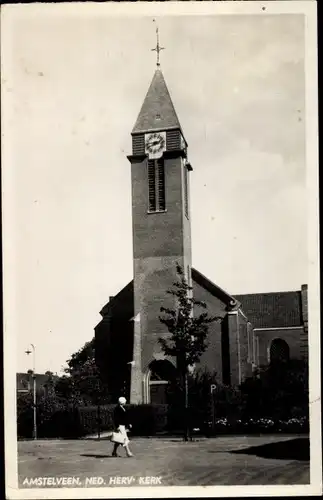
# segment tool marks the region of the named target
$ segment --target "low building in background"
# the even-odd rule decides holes
[[[17,395],[26,393],[33,392],[33,376],[32,372],[28,373],[16,373],[16,389]],[[51,385],[50,380],[53,382],[59,377],[56,375],[42,374],[36,373],[36,384],[37,392],[47,396],[49,387]]]

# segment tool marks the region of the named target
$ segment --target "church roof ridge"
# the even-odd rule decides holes
[[[180,129],[181,131],[181,126],[161,69],[157,67],[148,90],[138,116],[132,131],[132,134],[142,133],[155,130]]]
[[[202,286],[212,294],[218,297],[220,296],[228,305],[233,306],[240,305],[238,300],[233,296],[223,289],[217,285],[204,275],[200,272],[194,268],[191,269],[192,275],[192,279],[196,282]]]
[[[273,297],[278,296],[283,296],[300,293],[301,289],[301,288],[297,289],[293,289],[277,291],[265,292],[257,292],[243,293],[235,294],[232,296],[236,298],[241,297],[253,297],[262,296],[266,297],[273,296]]]

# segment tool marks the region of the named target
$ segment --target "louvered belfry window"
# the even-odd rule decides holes
[[[149,201],[149,211],[163,211],[166,209],[165,190],[165,182],[164,159],[153,160],[148,160],[148,179]]]
[[[181,137],[180,130],[176,129],[175,130],[171,130],[167,131],[166,140],[167,146],[167,150],[176,150],[180,149],[181,139]]]
[[[159,159],[158,161],[157,159],[158,179],[158,194],[159,210],[165,210],[165,178],[164,165],[164,161],[163,159]]]
[[[149,211],[156,211],[156,176],[155,161],[153,160],[148,160],[148,176],[149,198]]]
[[[136,155],[142,155],[145,153],[144,134],[138,134],[140,135],[136,135],[132,136],[132,144],[133,154]]]

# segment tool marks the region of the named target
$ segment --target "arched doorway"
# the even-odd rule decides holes
[[[270,363],[285,362],[289,361],[290,353],[289,347],[287,343],[287,342],[282,339],[278,338],[276,338],[271,342],[270,351]]]
[[[175,379],[176,375],[176,370],[174,366],[170,361],[166,360],[153,360],[150,364],[144,381],[145,389],[145,403],[163,404],[167,404],[167,389],[170,382]]]

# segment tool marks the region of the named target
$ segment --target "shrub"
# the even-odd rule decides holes
[[[51,394],[46,397],[44,396],[38,399],[37,404],[37,429],[39,437],[57,437],[58,431],[59,429],[62,433],[63,427],[60,428],[54,425],[55,420],[55,416],[60,412],[64,412],[66,409],[66,401],[59,398],[54,394]]]
[[[279,429],[281,432],[290,433],[308,433],[309,431],[309,421],[307,417],[302,417],[298,418],[291,418],[286,421],[280,421],[279,424]]]
[[[241,390],[246,399],[246,416],[255,418],[266,417],[285,421],[292,417],[308,417],[308,409],[309,405],[308,392],[308,366],[306,362],[302,360],[291,360],[288,362],[274,363],[260,370],[258,374],[246,380],[241,386]]]
[[[26,394],[18,394],[17,401],[17,432],[18,438],[31,438],[33,433],[33,398],[32,394],[28,393]]]
[[[139,405],[128,405],[129,415],[129,419],[132,424],[132,430],[133,435],[154,435],[159,432],[163,432],[167,429],[168,415],[168,405],[162,404],[143,404]]]
[[[96,406],[80,407],[78,410],[80,421],[80,432],[82,436],[89,434],[93,434],[97,432],[100,426],[100,431],[109,431],[113,429],[113,411],[116,405],[105,405],[103,406]]]
[[[189,400],[190,408],[188,409],[189,425],[191,429],[199,429],[202,434],[209,435],[214,421],[214,430],[216,434],[279,432],[308,432],[309,425],[308,410],[308,402],[307,363],[292,361],[283,365],[266,367],[260,374],[245,381],[239,389],[216,383],[216,374],[209,374],[205,372],[197,372],[189,381]],[[111,430],[113,426],[113,411],[116,405],[108,404],[100,407],[91,405],[86,406],[86,400],[75,397],[67,399],[52,392],[45,397],[37,397],[37,425],[39,437],[47,437],[76,438],[96,433],[100,424],[101,431]],[[182,432],[185,419],[182,394],[175,384],[171,386],[168,394],[171,405],[153,404],[127,405],[132,426],[133,435],[153,435],[164,432],[175,433]],[[33,424],[33,407],[32,394],[18,394],[17,403],[17,416],[18,438],[32,438]],[[216,384],[216,391],[211,395],[210,388],[211,382]]]
[[[224,385],[219,385],[213,394],[214,402],[215,413],[217,417],[223,417],[234,421],[240,418],[244,415],[246,406],[246,400],[243,394],[239,389],[232,387]]]
[[[87,435],[98,433],[99,426],[101,432],[103,431],[112,430],[113,426],[112,419],[112,414],[114,405],[101,406],[103,407],[93,406],[69,406],[69,407],[53,413],[51,420],[51,425],[55,433],[55,437],[59,437],[67,439],[74,439],[83,437]]]
[[[215,434],[221,435],[240,434],[254,434],[277,433],[290,433],[294,434],[307,433],[309,432],[308,418],[304,417],[299,419],[295,418],[289,419],[285,421],[266,418],[252,418],[245,420],[238,419],[235,421],[230,421],[226,418],[217,418],[215,421]]]

